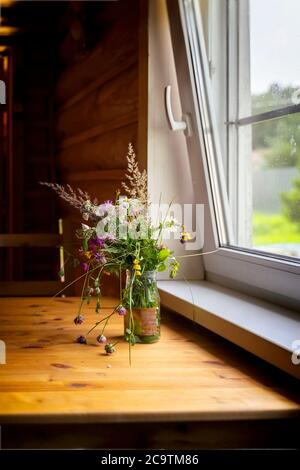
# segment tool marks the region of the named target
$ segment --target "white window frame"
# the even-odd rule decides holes
[[[172,40],[182,111],[191,115],[193,124],[193,133],[191,137],[187,137],[187,145],[190,156],[195,162],[202,155],[201,163],[206,179],[206,189],[203,202],[209,206],[210,220],[206,220],[206,237],[204,245],[204,251],[218,249],[217,253],[204,256],[205,273],[206,279],[283,305],[300,311],[300,267],[299,260],[229,246],[225,247],[221,245],[221,240],[228,240],[229,244],[233,245],[234,236],[231,231],[232,224],[230,219],[232,215],[227,197],[225,176],[220,146],[217,137],[215,117],[212,112],[212,91],[210,87],[209,68],[209,62],[207,58],[198,0],[168,0],[168,6]],[[236,0],[229,0],[234,4]]]
[[[227,141],[226,156],[228,168],[227,175],[227,188],[233,224],[235,231],[234,237],[237,245],[246,247],[251,245],[252,235],[252,194],[251,163],[249,156],[251,152],[251,129],[247,127],[247,132],[239,132],[238,120],[240,115],[248,115],[251,109],[250,78],[250,46],[249,23],[247,18],[248,0],[239,1],[225,0],[224,4],[227,12],[223,17],[226,24],[227,36],[224,40],[226,44],[226,50],[228,67],[225,78],[226,84],[228,105],[226,110],[227,114],[222,121],[227,128],[226,137]]]

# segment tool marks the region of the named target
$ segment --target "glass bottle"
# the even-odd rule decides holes
[[[156,271],[149,271],[145,272],[140,276],[133,275],[133,271],[126,270],[126,284],[123,296],[123,304],[126,308],[127,312],[124,318],[124,333],[128,329],[133,330],[135,336],[136,342],[147,343],[152,343],[158,341],[160,337],[160,300],[156,277]],[[130,318],[132,315],[132,321]]]

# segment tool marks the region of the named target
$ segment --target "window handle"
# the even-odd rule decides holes
[[[184,131],[184,132],[186,136],[190,136],[191,134],[191,121],[189,116],[185,114],[182,115],[182,120],[180,121],[176,121],[173,114],[171,100],[171,85],[167,85],[165,88],[165,107],[170,129],[174,131]]]

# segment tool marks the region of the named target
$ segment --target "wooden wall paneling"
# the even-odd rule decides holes
[[[85,98],[86,96],[110,81],[110,80],[119,75],[123,73],[137,62],[138,58],[135,51],[132,55],[127,58],[126,62],[122,63],[117,62],[113,67],[109,69],[99,76],[97,74],[97,77],[87,85],[82,87],[83,88],[64,102],[60,107],[61,112],[76,104],[78,102]]]
[[[138,85],[137,67],[136,64],[124,72],[83,98],[83,99],[59,113],[57,124],[57,130],[59,139],[69,137],[104,123],[113,122],[123,116],[129,115],[137,111],[138,99],[137,89]]]
[[[83,142],[87,140],[98,136],[121,128],[126,127],[130,124],[137,122],[137,113],[134,111],[126,115],[122,116],[115,119],[113,121],[100,123],[100,124],[96,126],[78,133],[64,140],[61,145],[62,148],[66,148]]]
[[[135,0],[122,0],[122,2],[98,2],[100,11],[99,22],[99,29],[102,33],[98,45],[90,52],[80,60],[76,61],[64,70],[57,84],[57,90],[56,95],[58,103],[62,105],[73,101],[75,96],[82,93],[90,87],[92,82],[96,80],[100,81],[99,85],[108,81],[113,77],[119,74],[121,70],[137,60],[138,28],[138,11]]]
[[[79,56],[71,45],[70,38],[70,21],[65,23],[69,29],[62,37],[62,41],[59,47],[59,53],[62,60],[62,70],[56,85],[56,101],[58,105],[56,115],[56,138],[57,146],[56,157],[62,182],[81,188],[100,201],[114,199],[116,190],[121,188],[121,182],[124,178],[128,143],[132,142],[137,151],[138,139],[139,103],[139,53],[139,26],[140,4],[134,0],[124,0],[120,2],[98,2],[94,5],[95,15],[91,22],[98,25],[99,35],[98,41],[94,48]],[[64,206],[63,217],[70,227],[70,234],[74,233],[82,221],[80,215],[71,208]],[[104,292],[118,293],[118,286],[112,281],[105,283]],[[75,288],[75,293],[80,293],[80,282]],[[86,12],[91,7],[87,6]],[[68,48],[69,54],[65,54]],[[80,270],[74,274],[80,274]]]
[[[84,181],[98,181],[96,182],[103,181],[120,181],[123,179],[125,171],[121,169],[113,169],[111,170],[96,170],[80,172],[72,173],[66,175],[66,179],[73,182]]]
[[[148,0],[139,0],[139,39],[138,58],[139,58],[138,65],[138,100],[139,104],[138,109],[138,159],[140,168],[147,169],[148,139],[148,97],[149,93],[148,86],[148,33],[149,35],[148,26],[148,13],[149,7]]]
[[[1,201],[0,205],[1,215],[1,231],[12,231],[18,229],[16,221],[16,212],[18,208],[20,200],[19,195],[14,193],[14,185],[17,179],[15,169],[17,163],[12,146],[12,114],[13,78],[12,74],[13,62],[12,49],[6,46],[1,53],[0,58],[0,78],[6,85],[6,104],[1,104],[0,115],[0,145],[1,167]],[[13,250],[9,249],[5,254],[2,250],[0,258],[2,268],[5,276],[9,279],[13,278],[14,267],[20,269],[19,263],[17,264],[13,254]]]
[[[125,157],[127,149],[128,142],[132,142],[135,148],[137,147],[137,123],[135,119],[131,124],[95,136],[76,143],[76,145],[72,145],[60,148],[58,155],[58,165],[62,173],[87,171],[117,169],[126,168],[126,161]],[[84,158],[78,158],[78,155],[84,156]]]

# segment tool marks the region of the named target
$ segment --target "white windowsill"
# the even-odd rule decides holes
[[[293,375],[300,379],[300,365],[294,365],[291,360],[293,349],[292,345],[295,340],[300,340],[300,317],[297,313],[261,300],[242,294],[230,289],[222,287],[207,281],[184,281],[158,281],[162,303],[166,307],[183,315],[201,325],[209,329]]]

